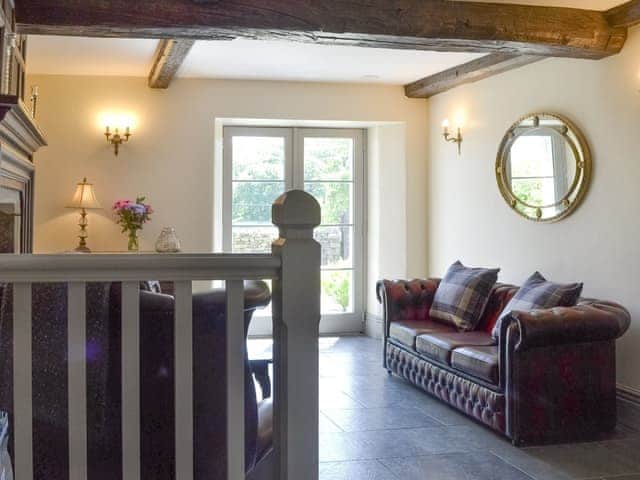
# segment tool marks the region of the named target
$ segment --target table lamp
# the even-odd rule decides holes
[[[81,209],[79,225],[80,231],[78,235],[79,243],[75,250],[78,252],[90,253],[90,249],[87,247],[86,240],[88,236],[87,231],[88,222],[86,209],[98,209],[102,208],[95,196],[93,188],[93,184],[87,182],[86,176],[82,182],[78,183],[75,193],[71,201],[67,206],[67,208],[77,208]]]

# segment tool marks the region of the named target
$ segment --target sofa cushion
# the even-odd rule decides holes
[[[424,334],[417,337],[416,342],[416,350],[421,354],[445,364],[450,364],[451,354],[455,349],[464,346],[487,346],[495,344],[495,340],[488,334],[484,332],[475,332],[458,332],[436,333]]]
[[[496,282],[499,269],[473,268],[464,267],[458,260],[450,267],[436,290],[430,312],[430,317],[434,319],[439,320],[456,327],[460,330],[467,331],[473,330],[479,322],[485,309],[491,290]]]
[[[453,328],[441,323],[428,320],[406,320],[404,321],[391,322],[390,326],[389,335],[390,337],[407,346],[415,350],[416,346],[416,336],[426,333],[441,332],[450,332],[454,331]]]
[[[491,292],[481,320],[475,330],[480,330],[491,334],[495,325],[504,309],[509,302],[513,297],[520,287],[498,283],[494,287]]]
[[[498,347],[494,345],[490,346],[467,346],[458,348],[453,351],[451,355],[451,366],[456,369],[462,372],[489,382],[495,385],[499,385],[498,360]]]
[[[493,329],[492,334],[494,338],[498,338],[500,331],[502,320],[513,311],[527,311],[539,309],[548,309],[556,307],[568,307],[575,306],[580,296],[583,287],[583,283],[560,284],[547,281],[539,272],[535,272],[522,286],[516,293],[506,306],[500,315]]]

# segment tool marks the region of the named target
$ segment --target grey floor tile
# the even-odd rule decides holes
[[[558,466],[530,454],[524,449],[511,446],[504,446],[498,449],[493,449],[490,451],[503,460],[523,471],[537,480],[572,480],[576,477],[571,476],[569,472],[562,471]]]
[[[457,436],[450,434],[446,428],[438,427],[431,428],[384,430],[335,433],[320,433],[320,462],[327,462],[376,459],[417,456],[457,452],[468,452],[470,444]]]
[[[337,462],[372,459],[373,460],[377,457],[369,452],[366,445],[356,436],[350,433],[338,432],[332,433],[320,433],[319,438],[319,458],[320,462]]]
[[[338,462],[325,463],[321,463],[319,469],[319,474],[320,480],[398,480],[396,476],[377,460],[370,461]]]
[[[377,361],[364,361],[357,358],[348,358],[338,355],[321,355],[319,369],[320,377],[362,376],[366,377],[375,376],[379,376],[381,372],[377,369],[379,365]]]
[[[320,411],[319,418],[319,433],[331,433],[342,432],[342,429],[339,427],[321,412]]]
[[[478,452],[466,454],[456,454],[434,455],[412,458],[385,459],[380,461],[401,479],[409,480],[533,480],[529,476],[493,455],[485,452]]]
[[[359,402],[339,389],[331,389],[321,386],[319,396],[319,404],[321,410],[330,409],[354,409],[363,408],[363,405]]]
[[[383,408],[359,409],[322,409],[323,413],[344,431],[351,432],[374,430],[405,429],[409,428],[430,427],[438,426],[438,423],[431,417],[422,411],[413,408],[393,407],[387,407]]]
[[[638,431],[640,431],[640,406],[635,405],[630,402],[622,400],[618,402],[617,411],[619,424],[621,424]]]
[[[386,430],[355,432],[350,434],[358,437],[359,442],[366,446],[372,457],[380,459],[397,457],[418,456],[439,453],[463,451],[467,446],[462,443],[455,443],[449,440],[446,429],[439,427],[430,428]]]
[[[575,444],[553,445],[541,447],[533,447],[522,449],[526,456],[521,456],[522,462],[511,461],[512,464],[526,471],[531,470],[531,465],[526,458],[542,462],[559,474],[563,474],[571,478],[603,477],[635,473],[640,472],[640,456],[637,455],[638,449],[628,441],[621,440],[619,441],[583,443]]]
[[[450,426],[474,424],[474,421],[453,407],[444,403],[440,400],[423,391],[413,388],[411,393],[406,392],[403,400],[400,404],[404,406],[410,406],[424,411],[437,420],[441,424]]]
[[[626,475],[611,477],[606,477],[602,479],[604,480],[640,480],[640,474],[634,474],[630,475]]]

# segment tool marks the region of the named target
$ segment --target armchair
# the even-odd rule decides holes
[[[119,477],[122,469],[121,412],[121,284],[91,283],[87,285],[87,422],[89,478],[109,480]],[[38,284],[33,286],[33,340],[34,476],[54,480],[68,478],[67,373],[66,316],[67,289],[65,284]],[[172,480],[175,474],[174,385],[173,337],[174,331],[174,297],[143,285],[140,295],[141,399],[141,474],[143,478]],[[193,295],[194,435],[194,479],[226,479],[226,423],[225,292],[221,289]],[[253,480],[271,479],[271,411],[268,399],[258,405],[249,362],[245,357],[245,450],[247,477]],[[12,376],[12,287],[3,288],[0,321],[0,410],[13,412]],[[245,282],[245,335],[254,310],[270,303],[270,292],[264,282]]]

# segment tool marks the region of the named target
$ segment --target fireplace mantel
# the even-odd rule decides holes
[[[46,140],[44,135],[37,125],[21,99],[16,96],[0,95],[0,141],[3,145],[8,144],[18,151],[26,160],[33,161],[33,154],[41,147],[47,145]]]
[[[47,143],[43,133],[38,127],[19,96],[0,95],[0,190],[6,193],[1,194],[0,211],[0,228],[0,253],[28,253],[32,251],[33,237],[33,183],[35,167],[33,161],[34,153]]]

